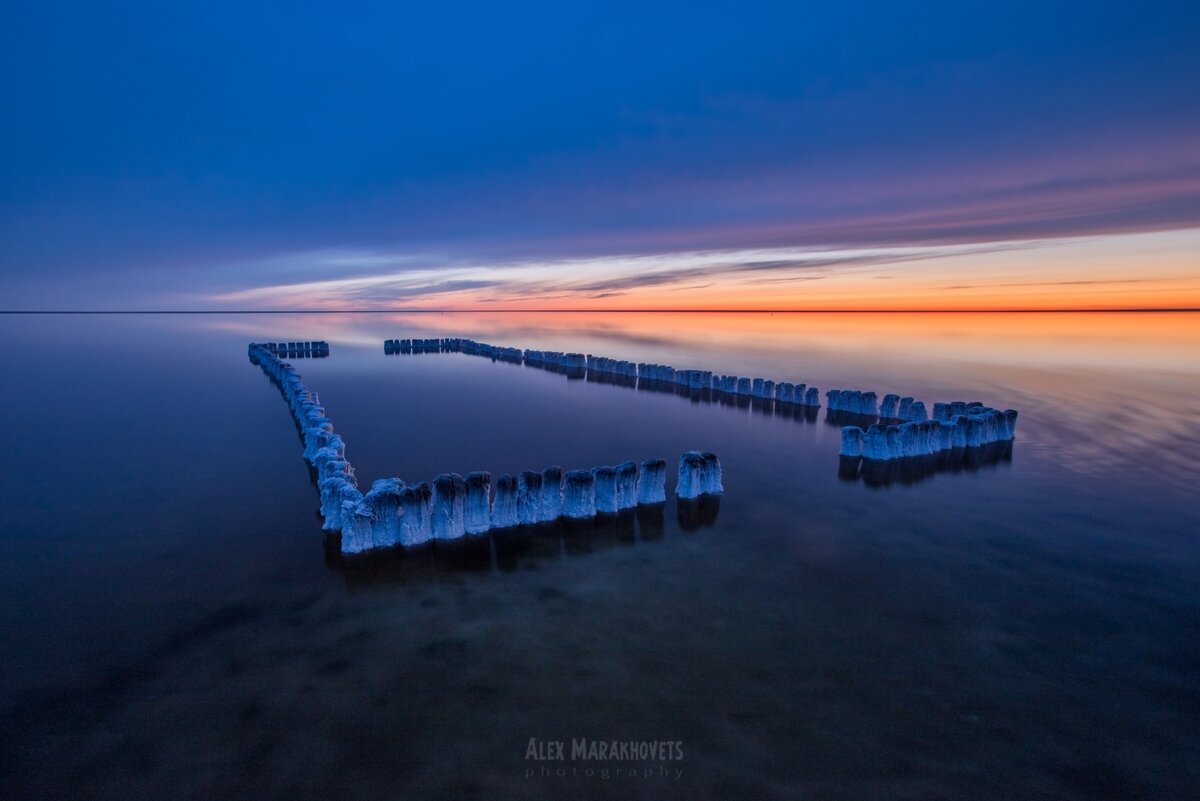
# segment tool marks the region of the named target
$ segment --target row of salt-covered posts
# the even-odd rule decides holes
[[[332,423],[321,406],[317,394],[305,387],[299,375],[291,365],[282,361],[268,343],[252,343],[249,347],[249,356],[279,387],[287,402],[304,441],[304,457],[316,471],[325,531],[340,531],[343,506],[345,502],[356,504],[362,500],[353,468],[345,458],[345,442],[334,432]]]
[[[342,533],[342,552],[350,554],[394,546],[412,547],[439,540],[453,540],[498,529],[552,522],[562,518],[580,520],[665,502],[666,462],[658,459],[563,472],[558,466],[496,478],[485,472],[440,475],[431,483],[408,484],[396,478],[376,480],[365,495],[359,490],[354,470],[345,457],[345,442],[334,432],[316,393],[307,388],[293,367],[280,359],[269,343],[249,345],[249,358],[279,385],[303,437],[305,458],[316,470],[324,530]],[[680,458],[676,492],[682,499],[723,492],[721,465],[714,453],[688,452]]]
[[[504,359],[553,370],[585,370],[589,372],[636,379],[640,381],[673,384],[693,390],[707,390],[801,406],[820,407],[820,391],[803,383],[779,382],[768,379],[715,374],[711,371],[676,369],[670,366],[650,363],[638,363],[587,354],[503,347],[460,338],[456,339],[389,339],[384,342],[385,353],[434,352],[458,352],[498,359]]]
[[[330,355],[330,347],[327,341],[304,341],[302,342],[280,342],[258,343],[260,347],[275,355],[280,355],[292,357],[326,357]]]
[[[340,514],[343,553],[353,554],[381,548],[420,546],[430,542],[447,541],[513,527],[551,523],[560,519],[583,520],[665,502],[666,463],[659,458],[639,463],[631,461],[614,466],[601,466],[586,470],[564,470],[558,466],[496,477],[485,471],[441,474],[430,483],[407,484],[395,478],[378,480],[360,500],[343,499]],[[690,452],[681,457],[677,493],[682,499],[723,492],[721,465],[715,454]]]
[[[979,447],[993,443],[1009,441],[1014,439],[1018,414],[1015,410],[1000,410],[985,406],[980,402],[935,403],[933,419],[910,420],[897,425],[881,423],[871,425],[865,430],[858,426],[844,426],[841,430],[841,456],[852,458],[860,457],[870,460],[886,460],[931,455],[948,450]]]
[[[520,361],[531,366],[571,369],[581,368],[591,372],[677,385],[696,390],[706,390],[816,408],[821,405],[819,390],[802,383],[778,382],[769,379],[719,375],[710,371],[677,369],[668,365],[632,362],[587,354],[502,347],[463,338],[418,340],[386,340],[385,351],[401,352],[419,348],[449,352],[461,352],[488,357]],[[877,393],[871,391],[832,389],[825,393],[827,410],[891,421],[920,423],[931,419],[924,402],[911,397],[888,393],[880,399]],[[950,416],[968,414],[966,408],[984,407],[980,402],[956,402],[940,406],[954,406],[953,411],[941,419],[936,414],[931,418],[949,420]]]
[[[731,375],[719,375],[707,370],[677,369],[670,366],[650,363],[638,363],[638,376],[644,380],[675,384],[696,390],[709,390],[730,395],[737,395],[802,406],[820,406],[819,391],[816,387],[808,387],[803,383],[777,382],[770,379],[742,377]]]
[[[923,401],[888,393],[881,398],[873,391],[833,389],[826,392],[827,412],[876,418],[882,421],[865,429],[851,425],[843,428],[841,455],[883,460],[933,454],[946,449],[973,447],[1014,439],[1017,411],[997,411],[978,402],[935,403],[932,418]],[[801,383],[777,382],[768,379],[718,375],[710,371],[677,369],[668,365],[630,362],[586,354],[498,347],[468,339],[438,340],[388,340],[387,343],[424,342],[439,343],[438,348],[495,358],[503,358],[549,369],[580,369],[644,381],[678,385],[693,390],[707,390],[801,406],[820,407],[819,389]]]
[[[834,389],[826,392],[826,405],[827,411],[906,422],[921,422],[930,419],[924,403],[911,397],[887,394],[879,401],[877,393],[868,391]]]
[[[384,350],[386,354],[403,353],[454,352],[461,340],[454,339],[429,338],[425,339],[385,339]]]

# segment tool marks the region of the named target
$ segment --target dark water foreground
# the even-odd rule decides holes
[[[7,455],[0,469],[0,787],[13,798],[190,798],[1186,799],[1200,786],[1200,514],[1194,502],[1200,429],[1200,317],[1184,315],[813,315],[545,315],[275,316],[0,318]],[[512,472],[555,462],[569,469],[710,448],[722,456],[727,492],[718,505],[656,508],[586,526],[549,526],[406,556],[344,562],[327,550],[299,443],[279,394],[245,356],[248,340],[328,339],[331,358],[296,362],[344,437],[361,482],[392,475],[415,482],[446,471]],[[1013,449],[974,463],[908,466],[887,477],[839,474],[836,427],[825,418],[601,383],[460,355],[383,356],[383,339],[446,335],[543,348],[942,399],[966,397],[1022,411]],[[571,759],[572,740],[678,743],[682,759]],[[565,742],[563,762],[527,759],[530,740]]]

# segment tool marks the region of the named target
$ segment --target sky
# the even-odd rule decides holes
[[[662,3],[488,3],[484,4],[51,2],[7,6],[0,34],[0,309],[1015,309],[1200,308],[1200,5],[1186,2]]]

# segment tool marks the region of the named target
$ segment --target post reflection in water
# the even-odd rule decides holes
[[[665,535],[665,503],[643,506],[616,514],[602,514],[593,519],[575,520],[565,517],[551,523],[494,530],[485,535],[468,537],[451,541],[437,541],[416,549],[392,549],[373,551],[348,557],[341,554],[338,535],[327,537],[324,544],[326,565],[342,574],[348,585],[424,583],[457,575],[503,573],[536,568],[539,563],[600,553],[616,548],[661,541]],[[679,527],[689,532],[715,523],[719,509],[719,496],[703,496],[693,500],[677,499]]]
[[[922,481],[940,473],[972,472],[1011,464],[1014,442],[1009,440],[968,448],[959,448],[941,451],[935,454],[885,460],[865,459],[861,457],[839,456],[838,477],[846,481],[862,480],[867,486],[880,487],[895,483],[910,484]]]
[[[6,488],[4,562],[15,567],[0,584],[0,785],[18,798],[244,798],[247,788],[343,787],[348,778],[360,796],[597,798],[605,786],[635,797],[935,796],[1008,800],[1014,787],[1036,786],[1049,798],[1191,798],[1200,738],[1180,710],[1194,708],[1200,527],[1200,315],[673,315],[553,314],[242,315],[0,318],[7,348],[0,412],[37,436],[14,438],[0,484]],[[247,341],[328,341],[334,358],[305,359],[298,367],[351,447],[359,477],[430,476],[469,467],[500,475],[543,464],[611,465],[627,457],[677,454],[698,447],[720,453],[728,493],[578,524],[509,530],[417,552],[327,563],[294,420],[284,418],[277,391],[244,364]],[[1018,446],[920,461],[849,465],[839,480],[839,418],[783,420],[775,404],[681,391],[676,385],[648,394],[479,359],[380,356],[379,342],[397,336],[457,337],[932,399],[973,397],[1022,411]],[[681,738],[703,753],[700,780],[630,791],[615,785],[534,784],[521,779],[523,742],[534,733]],[[444,787],[449,764],[464,783]]]
[[[703,495],[693,499],[678,499],[677,512],[677,517],[680,528],[686,531],[694,531],[701,528],[711,526],[715,523],[720,507],[720,496],[714,495]]]

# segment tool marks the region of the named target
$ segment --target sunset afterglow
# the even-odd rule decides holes
[[[254,3],[210,8],[134,3],[121,15],[94,4],[21,7],[0,28],[3,194],[0,209],[1,310],[506,309],[1147,309],[1200,307],[1200,54],[1195,7],[1177,4],[1151,10],[1120,4],[867,3],[851,7],[790,4],[754,12],[722,4],[652,4],[621,9],[538,3],[475,8],[372,6],[345,15],[305,4],[287,15]]]
[[[292,258],[295,267],[305,260],[333,271],[380,267],[380,273],[258,287],[191,299],[221,308],[321,309],[700,310],[1084,310],[1200,308],[1200,228],[1166,233],[919,247],[832,250],[782,249],[669,253],[660,255],[421,267],[422,257],[403,258],[384,254],[309,254]],[[388,272],[389,265],[404,264],[402,272]]]

